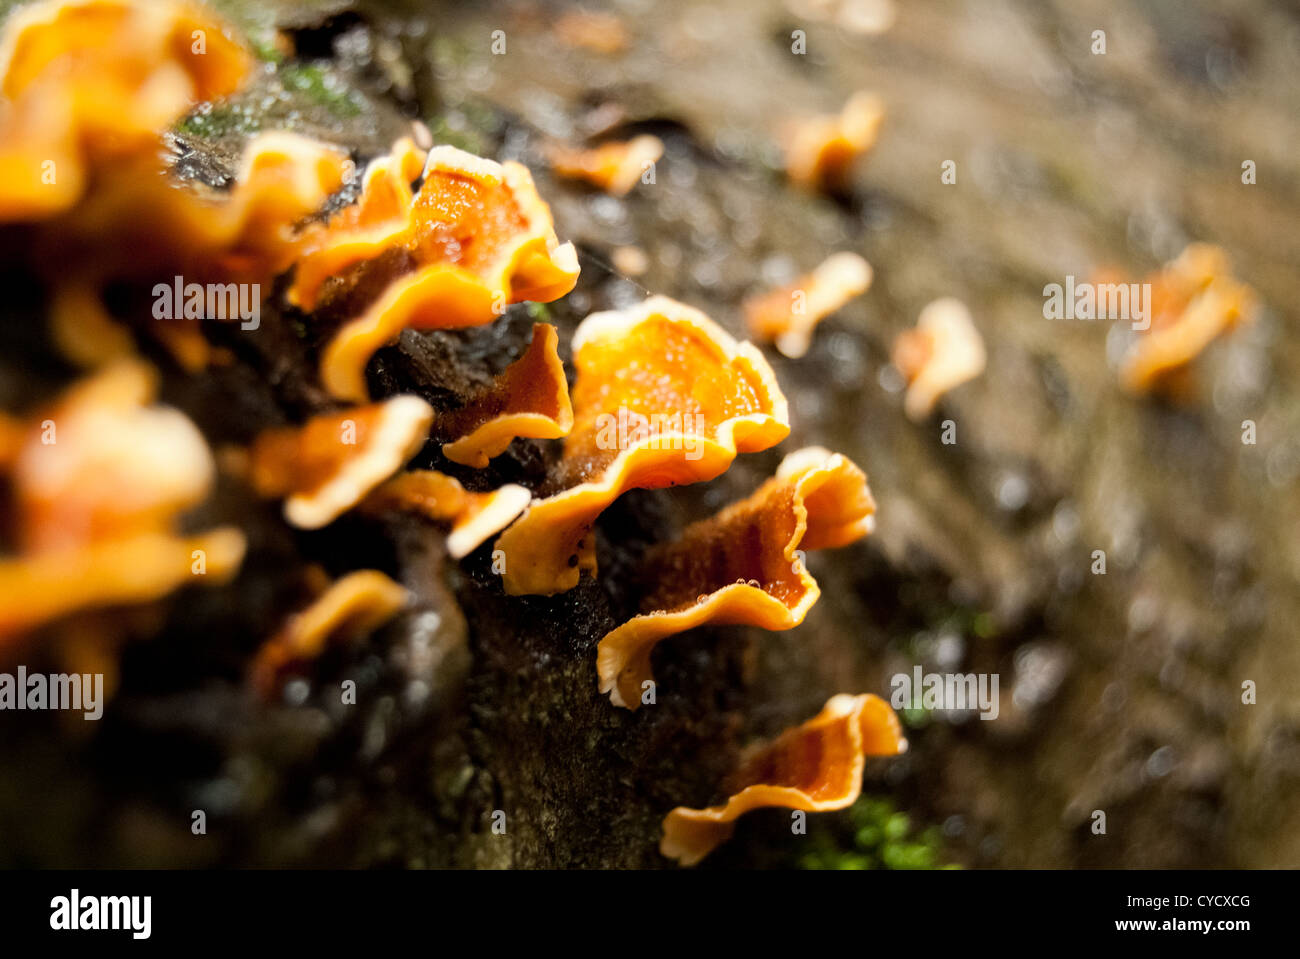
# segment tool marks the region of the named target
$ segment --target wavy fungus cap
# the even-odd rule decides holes
[[[804,187],[834,192],[847,188],[853,164],[873,148],[885,115],[884,99],[872,93],[860,91],[849,99],[839,114],[806,119],[792,123],[786,138],[786,169],[791,180]]]
[[[435,471],[412,470],[393,477],[368,496],[362,506],[367,512],[380,513],[391,510],[401,510],[419,514],[437,522],[451,522],[451,531],[447,538],[447,553],[456,560],[466,556],[493,535],[509,525],[528,505],[531,495],[525,487],[510,483],[489,492],[469,492],[454,478]]]
[[[661,157],[664,151],[664,143],[657,137],[646,134],[624,141],[611,141],[591,148],[553,147],[548,151],[552,169],[560,176],[586,182],[614,196],[625,196]]]
[[[443,446],[443,454],[453,462],[477,468],[486,467],[491,458],[502,454],[514,438],[553,439],[567,435],[575,421],[564,369],[558,354],[558,335],[554,327],[547,324],[534,324],[530,347],[487,388],[471,398],[466,405],[452,414],[440,416],[435,424],[438,431],[459,437]]]
[[[290,525],[310,529],[322,527],[349,509],[398,470],[425,444],[434,410],[419,397],[399,396],[387,401],[314,417],[305,426],[273,429],[258,436],[251,449],[251,477],[254,488],[265,497],[285,497],[284,514]]]
[[[169,183],[153,146],[147,154],[115,167],[111,176],[103,177],[72,211],[44,224],[34,247],[35,268],[48,274],[53,289],[50,320],[53,338],[63,354],[80,365],[94,366],[135,351],[126,329],[114,322],[103,303],[102,289],[118,281],[151,283],[157,311],[158,293],[170,293],[174,285],[214,283],[200,312],[207,319],[242,321],[237,304],[257,293],[257,308],[272,278],[290,264],[300,243],[293,224],[316,209],[341,182],[349,161],[340,151],[293,134],[275,132],[256,135],[247,145],[235,185],[225,194]],[[196,321],[169,295],[168,316],[159,316],[146,328],[163,342],[187,369],[201,368],[206,362],[206,343]],[[59,268],[71,257],[79,262],[75,272]],[[222,291],[221,306],[213,310],[213,290]],[[230,284],[243,282],[257,288],[244,291]]]
[[[291,303],[309,311],[316,307],[329,281],[357,264],[377,258],[391,248],[399,246],[410,229],[415,192],[412,185],[422,174],[426,156],[409,137],[396,142],[390,153],[372,160],[362,175],[362,184],[356,203],[340,210],[326,223],[309,229],[304,247],[297,261],[294,278],[288,294]]]
[[[806,354],[811,344],[813,332],[821,320],[840,309],[854,298],[866,292],[872,281],[872,267],[860,256],[849,251],[831,255],[814,270],[792,285],[771,292],[746,302],[744,309],[751,333],[759,340],[773,342],[781,353],[790,358],[799,358]]]
[[[368,170],[358,211],[346,212],[319,233],[302,258],[289,298],[304,309],[313,309],[327,290],[329,278],[393,251],[403,270],[360,315],[343,326],[326,348],[321,365],[322,383],[337,397],[358,401],[367,398],[363,369],[375,351],[396,338],[404,328],[447,329],[486,324],[501,315],[508,304],[528,300],[551,301],[574,289],[579,271],[575,247],[558,242],[548,207],[539,197],[528,169],[515,162],[497,163],[448,146],[435,147],[426,157],[420,189],[414,192],[406,178],[411,171],[411,147],[403,141],[380,167]]]
[[[911,420],[920,421],[930,415],[940,398],[949,391],[977,377],[986,367],[986,353],[983,341],[966,307],[961,301],[950,297],[937,300],[923,308],[914,329],[905,331],[896,340],[892,356],[893,364],[903,375],[908,384],[904,400],[904,411]]]
[[[665,817],[660,852],[684,866],[695,865],[732,835],[736,818],[756,808],[777,807],[814,812],[844,809],[858,799],[866,756],[896,756],[908,748],[898,719],[887,703],[872,694],[833,696],[817,716],[753,751],[733,777],[734,794],[722,805],[699,809],[678,806]]]
[[[0,560],[0,642],[58,618],[85,609],[141,604],[159,600],[185,585],[218,585],[229,580],[240,567],[246,548],[245,536],[235,528],[223,527],[189,537],[147,532],[90,544],[72,551],[36,554],[25,558]],[[201,556],[204,575],[195,573]]]
[[[291,134],[264,133],[250,141],[233,189],[227,194],[173,183],[166,174],[161,131],[195,103],[234,91],[249,69],[250,57],[205,12],[170,0],[73,0],[27,7],[11,17],[0,44],[0,79],[7,99],[0,106],[0,220],[40,220],[30,245],[29,265],[51,283],[51,337],[67,359],[90,368],[134,353],[134,342],[103,305],[102,290],[115,282],[173,280],[265,283],[288,266],[297,250],[296,221],[315,210],[341,183],[347,155]],[[188,370],[203,367],[207,347],[196,326],[169,318],[148,327]]]
[[[411,595],[406,589],[378,570],[361,570],[350,573],[332,584],[308,606],[291,617],[277,634],[263,644],[255,656],[250,671],[250,681],[264,697],[272,692],[282,670],[292,663],[317,658],[331,641],[341,641],[369,634],[383,625],[408,604]]]
[[[567,439],[556,481],[563,490],[535,503],[496,541],[505,558],[504,584],[508,594],[552,594],[574,588],[583,569],[595,571],[595,553],[591,530],[598,515],[623,492],[630,489],[653,489],[712,479],[726,470],[739,452],[754,452],[775,445],[789,433],[788,406],[768,363],[751,343],[739,343],[699,311],[662,296],[624,310],[593,314],[581,323],[572,341],[577,375],[573,391],[574,426]]]
[[[775,476],[746,499],[727,507],[715,517],[690,525],[679,540],[651,548],[639,578],[651,585],[640,606],[645,611],[607,634],[598,644],[597,665],[600,692],[609,694],[612,704],[634,710],[639,707],[644,684],[652,680],[650,657],[654,647],[662,638],[705,624],[751,625],[781,631],[800,624],[821,593],[798,551],[836,547],[861,539],[873,529],[875,507],[864,473],[847,458],[815,446],[789,454]]]
[[[38,552],[75,547],[89,541],[108,539],[133,530],[162,531],[180,512],[201,502],[209,492],[214,476],[213,460],[204,439],[193,423],[178,410],[151,404],[157,393],[157,376],[141,362],[126,362],[108,367],[97,376],[75,383],[40,421],[50,426],[32,425],[14,464],[12,476],[20,521],[21,548]]]

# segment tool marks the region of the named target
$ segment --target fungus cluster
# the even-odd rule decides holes
[[[308,311],[355,290],[359,280],[374,270],[388,281],[376,298],[340,329],[323,353],[320,378],[329,391],[342,400],[363,401],[368,395],[363,372],[372,354],[407,329],[450,329],[482,325],[502,315],[510,303],[554,300],[574,288],[579,271],[575,247],[557,241],[548,207],[537,194],[530,172],[517,162],[500,164],[445,145],[431,149],[417,174],[418,153],[411,142],[403,140],[389,157],[379,159],[367,171],[360,200],[313,234],[298,266],[289,300]],[[414,172],[421,181],[417,191],[412,185]]]
[[[269,132],[252,139],[231,189],[221,192],[169,181],[161,155],[162,130],[197,103],[235,91],[251,67],[248,53],[207,15],[173,0],[68,0],[38,4],[12,19],[0,45],[4,100],[0,123],[0,222],[34,228],[33,265],[52,253],[77,269],[45,269],[52,292],[50,328],[70,359],[102,370],[75,385],[42,417],[0,416],[0,466],[9,478],[18,549],[0,562],[0,639],[8,639],[83,609],[154,602],[201,572],[211,584],[232,577],[244,557],[245,535],[233,527],[180,536],[180,514],[207,501],[216,471],[206,441],[185,415],[155,404],[158,372],[134,356],[133,327],[103,302],[109,285],[139,290],[177,278],[278,288],[303,324],[328,330],[318,372],[324,395],[302,422],[265,429],[222,461],[255,494],[283,501],[283,521],[297,529],[320,529],[347,513],[418,516],[447,527],[446,552],[461,559],[495,536],[506,593],[551,595],[574,588],[584,571],[595,575],[595,521],[622,492],[714,480],[741,454],[770,449],[790,433],[788,406],[767,359],[699,311],[664,297],[587,317],[574,333],[572,398],[553,327],[537,323],[530,346],[498,376],[443,410],[412,394],[371,399],[366,373],[373,354],[405,330],[454,329],[491,323],[513,302],[555,300],[574,288],[579,269],[575,247],[560,241],[528,170],[439,145],[426,153],[407,138],[364,168],[356,201],[311,221],[354,171],[343,151],[289,134]],[[600,641],[595,684],[614,704],[636,709],[658,639],[706,622],[788,629],[800,623],[820,594],[803,563],[804,551],[846,545],[871,531],[875,507],[861,469],[840,455],[812,447],[791,454],[759,490],[646,555],[640,613]],[[836,809],[855,795],[864,757],[901,750],[896,719],[873,697],[836,697],[819,717],[758,752],[739,773],[743,789],[721,811],[676,809],[665,822],[664,852],[689,864],[722,839],[739,812],[765,803]],[[361,569],[317,585],[314,598],[262,644],[249,667],[250,686],[269,697],[288,667],[317,658],[331,642],[372,633],[407,606],[409,592],[378,569]],[[871,282],[866,261],[841,253],[806,278],[808,309],[754,307],[755,332],[793,356],[805,351],[814,325]],[[432,442],[452,464],[481,470],[516,438],[563,441],[561,454],[535,492],[513,483],[484,493],[440,471],[407,467]],[[796,165],[791,174],[826,185],[874,138],[879,102],[856,97]],[[654,137],[556,156],[556,170],[617,194],[627,191],[664,148]],[[201,370],[215,355],[198,326],[172,314],[149,326],[183,375]],[[44,182],[42,164],[51,157],[58,173]]]
[[[122,0],[73,0],[61,3],[37,3],[12,14],[0,42],[0,86],[5,98],[0,117],[0,221],[9,222],[50,218],[71,209],[113,165],[107,161],[137,160],[158,146],[158,133],[197,102],[228,95],[240,84],[251,65],[250,55],[204,13],[188,5],[133,3]]]
[[[227,194],[177,187],[165,178],[163,129],[199,102],[233,93],[250,70],[251,56],[205,13],[182,3],[120,0],[69,0],[30,5],[9,19],[0,43],[0,74],[4,96],[0,112],[0,223],[33,225],[28,266],[51,285],[50,326],[53,340],[69,360],[90,367],[133,353],[133,342],[103,303],[103,291],[112,284],[143,283],[180,275],[197,282],[265,284],[289,266],[299,249],[293,223],[316,210],[342,182],[349,163],[342,152],[292,134],[272,132],[256,136],[247,146],[234,187]],[[181,318],[149,327],[182,365],[194,370],[206,364],[210,353],[195,330]]]
[[[363,169],[356,199],[324,216],[321,208],[355,173],[344,150],[279,131],[253,136],[228,191],[172,182],[163,159],[163,130],[199,103],[232,94],[248,76],[253,58],[216,20],[179,0],[46,0],[14,14],[0,39],[0,228],[21,233],[27,265],[50,287],[49,333],[67,359],[94,370],[36,415],[0,414],[0,471],[13,548],[0,559],[0,648],[91,611],[155,602],[187,584],[221,584],[240,569],[247,537],[233,525],[182,534],[182,514],[208,500],[216,471],[204,436],[182,412],[157,404],[158,371],[136,358],[133,328],[106,303],[109,288],[146,289],[173,278],[285,290],[283,308],[328,339],[318,359],[322,401],[301,422],[263,430],[232,459],[251,491],[283,502],[283,520],[294,529],[319,530],[346,514],[419,517],[447,528],[446,554],[460,560],[495,538],[505,594],[554,596],[595,575],[598,517],[623,493],[715,480],[742,454],[772,449],[791,433],[789,408],[768,359],[696,309],[662,296],[586,317],[572,337],[572,396],[553,326],[535,324],[530,345],[510,366],[447,410],[409,394],[371,399],[367,372],[374,354],[403,333],[489,325],[516,302],[556,300],[574,290],[580,270],[575,247],[560,240],[529,170],[443,145],[425,151],[406,137]],[[804,560],[808,551],[847,546],[872,532],[876,507],[863,470],[840,454],[814,446],[792,452],[753,494],[648,549],[636,570],[636,614],[600,639],[594,663],[595,687],[617,707],[638,710],[661,639],[709,623],[788,630],[802,623],[821,593]],[[695,865],[731,834],[740,814],[768,805],[812,812],[844,808],[858,797],[866,757],[896,755],[908,747],[892,709],[875,695],[840,695],[812,719],[749,751],[725,785],[729,797],[716,807],[672,809],[663,821],[662,854]],[[1153,277],[1152,325],[1123,358],[1121,381],[1130,392],[1169,391],[1206,344],[1251,313],[1253,292],[1232,277],[1223,251],[1198,243]],[[331,642],[366,636],[404,610],[412,596],[383,571],[361,568],[326,583],[262,645],[249,666],[249,684],[270,697],[287,668],[319,657]],[[907,386],[904,410],[913,421],[928,417],[943,394],[983,372],[987,352],[964,304],[949,298],[928,305],[891,355]],[[750,299],[743,307],[750,334],[794,359],[807,353],[817,323],[869,288],[873,270],[859,255],[841,251],[794,284]],[[785,144],[790,180],[832,194],[848,187],[852,165],[874,147],[885,112],[880,97],[858,92],[838,114],[795,123]],[[665,150],[656,136],[550,151],[555,173],[624,195]],[[483,470],[517,438],[562,442],[560,454],[536,489],[510,483],[491,491],[436,470],[409,467],[430,446],[464,470]],[[202,370],[219,355],[185,315],[156,316],[148,328],[185,374]],[[614,53],[628,41],[620,20],[606,15],[566,14],[555,31],[563,43]],[[891,3],[813,3],[813,7],[869,30],[889,26]],[[645,253],[627,246],[622,254],[644,271]]]
[[[713,479],[725,471],[738,453],[768,449],[789,433],[787,403],[764,356],[749,343],[739,343],[701,312],[665,297],[654,297],[626,310],[591,314],[576,330],[572,346],[577,373],[573,393],[574,421],[554,480],[559,490],[536,502],[496,541],[505,558],[504,586],[508,593],[548,595],[574,588],[582,571],[596,572],[593,526],[598,515],[626,490],[659,488]]]

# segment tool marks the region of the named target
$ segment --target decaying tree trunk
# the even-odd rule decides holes
[[[601,577],[555,597],[507,598],[484,548],[460,564],[446,558],[440,530],[419,520],[348,517],[323,532],[291,533],[270,505],[223,486],[211,509],[249,529],[251,558],[232,587],[179,597],[121,649],[121,690],[92,734],[49,719],[1,745],[0,809],[0,858],[7,864],[312,864],[507,867],[657,867],[661,817],[673,806],[712,803],[744,744],[812,716],[834,692],[889,694],[892,675],[925,669],[999,674],[1003,696],[997,721],[910,718],[908,754],[869,765],[865,790],[944,830],[946,860],[992,866],[1283,866],[1300,864],[1300,643],[1300,348],[1295,344],[1298,240],[1300,18],[1265,1],[1132,6],[1086,2],[906,5],[891,32],[860,38],[771,4],[679,2],[629,8],[627,53],[609,58],[566,47],[551,30],[556,11],[547,3],[451,4],[411,12],[336,4],[329,16],[288,6],[277,14],[318,62],[281,61],[239,102],[202,111],[175,131],[176,175],[223,187],[247,130],[286,123],[372,158],[421,118],[437,139],[533,167],[561,237],[579,243],[583,272],[576,292],[547,308],[515,306],[494,326],[462,333],[406,333],[369,367],[375,396],[411,391],[446,409],[520,353],[539,314],[559,326],[562,352],[585,314],[662,293],[698,306],[743,338],[740,301],[850,248],[874,264],[874,288],[821,326],[805,358],[770,357],[791,403],[792,438],[702,486],[624,495],[597,525]],[[823,595],[803,626],[784,634],[723,627],[680,634],[656,652],[657,703],[630,714],[597,693],[594,644],[636,609],[636,561],[646,547],[758,487],[786,451],[814,443],[845,453],[869,473],[879,527],[867,541],[809,559]],[[1042,286],[1113,265],[1141,277],[1193,239],[1221,244],[1267,306],[1260,319],[1202,357],[1199,398],[1185,409],[1125,396],[1116,386],[1110,323],[1043,319]],[[254,338],[217,323],[205,332],[235,354],[235,364],[192,378],[166,365],[163,398],[191,415],[215,447],[325,408],[314,359],[328,332],[277,310]],[[241,682],[249,655],[292,607],[299,574],[313,562],[335,575],[367,565],[386,570],[416,594],[418,604],[362,645],[330,651],[274,705],[258,704]],[[947,397],[929,423],[907,421],[888,368],[890,344],[927,302],[948,294],[966,301],[990,351],[986,374]],[[792,189],[775,170],[778,119],[833,109],[859,87],[880,91],[890,108],[880,142],[842,203]],[[547,142],[647,130],[666,141],[654,180],[619,200],[550,177],[542,157]],[[43,292],[12,272],[3,284],[0,401],[28,408],[67,380],[39,329]],[[796,865],[803,851],[781,811],[752,814],[708,866]],[[485,471],[454,466],[431,448],[420,461],[482,491],[510,481],[538,488],[555,445],[521,440]],[[628,245],[647,253],[645,274],[626,278],[609,266]],[[192,810],[207,810],[207,835],[191,834]],[[357,705],[338,701],[346,679],[357,682]],[[489,51],[492,30],[506,31],[507,53]],[[1107,31],[1107,53],[1091,53],[1093,30]],[[791,53],[794,29],[807,32],[807,54]],[[1257,164],[1257,183],[1242,184],[1245,160]]]

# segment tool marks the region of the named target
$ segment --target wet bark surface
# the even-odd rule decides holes
[[[1300,853],[1300,403],[1296,331],[1299,183],[1300,14],[1284,3],[907,3],[889,33],[862,38],[773,3],[619,5],[631,44],[617,57],[574,50],[555,37],[556,4],[227,7],[246,30],[291,27],[301,59],[269,64],[237,111],[220,104],[174,130],[175,175],[223,188],[250,129],[286,125],[350,148],[360,164],[422,118],[436,139],[532,167],[561,237],[579,244],[583,273],[576,292],[548,307],[515,306],[494,326],[458,333],[406,333],[368,368],[375,397],[413,391],[446,410],[524,350],[535,319],[557,324],[563,356],[582,316],[660,292],[699,307],[743,338],[739,302],[849,248],[876,268],[872,290],[823,323],[803,359],[768,354],[791,404],[792,435],[778,450],[744,457],[713,483],[623,496],[597,525],[600,577],[557,597],[506,598],[486,548],[455,564],[430,523],[348,517],[320,532],[293,532],[236,483],[224,482],[193,528],[235,519],[251,536],[250,558],[231,587],[185,593],[130,621],[117,695],[96,727],[31,717],[0,745],[0,858],[8,864],[658,867],[659,822],[672,806],[712,803],[744,744],[812,716],[834,692],[889,694],[891,676],[912,671],[998,673],[1003,696],[996,721],[908,711],[908,754],[869,765],[864,790],[944,830],[944,859],[972,866],[1297,866]],[[877,532],[858,545],[809,557],[823,595],[802,626],[783,634],[736,628],[698,629],[663,642],[654,657],[658,702],[633,713],[613,708],[595,687],[595,643],[634,611],[642,551],[758,487],[786,452],[812,443],[845,453],[867,471],[879,507]],[[1182,408],[1120,394],[1113,366],[1126,324],[1043,319],[1043,285],[1117,265],[1138,279],[1195,239],[1221,244],[1266,306],[1255,323],[1212,347],[1197,364],[1198,396]],[[206,332],[237,356],[232,366],[189,378],[155,350],[167,401],[189,413],[215,447],[330,407],[313,374],[327,330],[270,306],[255,337],[216,323]],[[415,592],[417,604],[363,643],[330,650],[270,705],[255,700],[242,681],[250,654],[302,600],[305,567],[384,569]],[[907,421],[887,354],[924,304],[948,294],[966,301],[990,351],[986,373],[947,396],[928,423]],[[795,190],[779,174],[779,120],[834,110],[861,87],[881,92],[890,110],[878,145],[839,201]],[[20,270],[5,285],[0,397],[6,411],[31,409],[71,378],[40,332],[42,294]],[[667,144],[654,179],[618,200],[549,176],[545,145],[645,131]],[[791,836],[786,812],[750,814],[705,868],[796,865],[811,837]],[[512,481],[540,489],[557,444],[518,441],[485,471],[454,466],[430,443],[413,464],[445,470],[478,491]],[[645,250],[648,270],[632,279],[610,267],[624,245]],[[57,663],[58,644],[38,636],[21,655]],[[814,817],[813,831],[843,828],[843,813]],[[338,703],[344,679],[358,683],[357,706]],[[208,812],[208,835],[191,835],[192,810]],[[1242,184],[1242,161],[1257,162],[1258,183]],[[1107,31],[1107,53],[1090,53],[1096,29]],[[807,32],[807,54],[790,52],[796,29]],[[491,53],[492,31],[506,31],[506,53]],[[956,162],[957,184],[940,182],[945,160]],[[1257,443],[1241,442],[1246,419],[1257,424]]]

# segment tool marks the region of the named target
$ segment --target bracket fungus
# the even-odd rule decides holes
[[[903,407],[910,420],[920,421],[929,416],[939,399],[950,390],[977,377],[986,367],[986,353],[983,341],[965,305],[955,298],[940,298],[923,308],[914,329],[905,331],[895,340],[892,361],[908,383]]]
[[[222,462],[261,496],[283,501],[283,519],[297,529],[320,529],[351,509],[384,518],[392,563],[408,579],[465,598],[455,582],[438,583],[436,534],[411,514],[447,526],[446,554],[460,560],[494,538],[508,595],[556,595],[596,570],[595,523],[623,492],[713,480],[741,454],[770,449],[790,434],[788,403],[764,354],[692,308],[664,297],[586,317],[574,333],[572,398],[553,326],[536,323],[528,349],[456,408],[440,413],[415,394],[370,403],[366,369],[375,352],[407,331],[488,325],[513,303],[556,300],[576,288],[580,265],[524,166],[403,138],[365,168],[354,204],[322,211],[355,172],[346,149],[282,131],[251,136],[228,190],[177,180],[167,166],[167,130],[196,106],[234,93],[256,68],[287,82],[287,69],[257,62],[220,22],[186,0],[41,0],[11,15],[0,37],[0,223],[47,321],[41,331],[69,361],[96,369],[36,420],[0,413],[0,500],[6,509],[0,565],[0,652],[39,628],[70,648],[127,635],[120,607],[152,603],[191,583],[228,583],[245,560],[246,533],[231,526],[181,534],[183,513],[208,501],[216,470],[205,438],[186,414],[157,404],[157,371],[134,358],[136,332],[156,337],[184,372],[198,373],[216,356],[231,363],[231,376],[188,380],[177,392],[218,436],[246,415],[260,427],[316,398],[298,368],[305,355],[340,408],[261,433]],[[846,458],[815,446],[792,453],[755,493],[646,552],[641,613],[604,636],[597,651],[598,688],[616,705],[636,710],[660,639],[706,622],[788,629],[799,624],[821,594],[801,551],[848,545],[872,531],[875,507],[864,472]],[[876,696],[834,696],[818,716],[748,754],[734,777],[739,791],[720,807],[672,810],[664,821],[663,853],[691,865],[725,839],[743,812],[767,804],[807,810],[842,808],[857,796],[866,755],[894,755],[907,747],[893,712]],[[379,569],[361,569],[309,588],[310,601],[287,618],[281,610],[246,670],[247,685],[270,697],[288,668],[319,658],[333,642],[370,635],[412,604],[413,593]],[[854,253],[837,253],[794,286],[746,305],[751,330],[792,358],[806,353],[817,323],[871,285],[872,268]],[[799,123],[787,144],[790,178],[823,191],[846,188],[852,163],[873,147],[885,111],[880,97],[857,93],[837,116]],[[404,468],[434,439],[450,462],[481,470],[516,438],[563,439],[563,451],[535,495],[521,484],[480,491],[435,470]],[[552,152],[553,171],[621,197],[631,191],[666,150],[657,136]],[[304,336],[300,316],[272,310],[270,336],[246,350],[205,341],[214,321],[260,321],[261,291],[276,289],[320,331]],[[615,16],[575,13],[559,21],[560,41],[613,55],[629,36]],[[134,610],[130,623],[165,624],[160,635],[212,626],[210,611]],[[348,547],[336,537],[291,536],[278,528],[269,541],[302,559]],[[284,580],[258,566],[257,600],[232,621],[263,615]],[[375,63],[390,78],[406,72],[406,54],[378,33]],[[212,142],[185,158],[190,171],[224,172],[226,157]],[[633,274],[648,269],[645,251],[625,244],[614,259]],[[923,318],[926,363],[948,341]],[[242,117],[261,123],[275,113],[271,98]],[[350,12],[315,41],[353,29]],[[320,564],[284,564],[323,581]],[[233,390],[253,382],[253,394],[229,403]]]
[[[884,99],[872,93],[859,91],[848,100],[839,114],[810,118],[792,122],[788,126],[785,145],[787,174],[793,182],[805,187],[834,193],[844,191],[848,186],[852,166],[857,159],[869,152],[876,142],[885,114]]]
[[[737,817],[756,808],[777,807],[816,812],[846,808],[858,799],[866,757],[893,756],[906,752],[907,743],[896,715],[887,703],[875,695],[834,695],[818,715],[750,752],[732,778],[729,788],[735,791],[723,805],[704,808],[676,807],[664,819],[660,852],[684,866],[694,866],[733,834]]]
[[[348,574],[333,583],[304,609],[290,617],[282,629],[260,647],[250,669],[250,679],[254,688],[263,696],[270,696],[283,669],[293,663],[318,657],[330,641],[365,636],[386,623],[409,603],[411,593],[378,570],[359,570]]]
[[[428,152],[418,192],[407,181],[412,147],[402,143],[378,170],[369,170],[356,212],[345,212],[314,237],[300,261],[298,273],[290,293],[290,301],[310,311],[330,292],[328,278],[355,267],[365,269],[367,264],[398,273],[361,315],[345,323],[326,347],[321,362],[321,381],[338,399],[366,400],[365,367],[374,352],[397,337],[404,328],[449,329],[486,324],[503,313],[508,304],[527,300],[550,301],[567,293],[575,286],[579,270],[575,247],[558,243],[549,209],[538,195],[529,170],[515,162],[499,164],[446,145]],[[387,253],[396,265],[378,258]]]
[[[1151,285],[1150,328],[1139,334],[1122,358],[1120,368],[1121,387],[1135,395],[1154,393],[1176,399],[1188,395],[1190,364],[1218,337],[1254,315],[1256,301],[1253,289],[1233,278],[1228,255],[1220,247],[1194,242],[1148,281]]]
[[[454,559],[463,558],[496,533],[508,526],[529,504],[532,495],[525,487],[510,483],[486,493],[469,492],[454,478],[435,471],[412,470],[393,477],[368,496],[362,505],[363,509],[373,512],[395,509],[417,513],[437,522],[451,522],[451,530],[446,542],[448,553]]]
[[[560,176],[586,182],[612,195],[623,196],[630,192],[642,177],[664,153],[664,143],[657,137],[646,134],[624,141],[612,141],[589,148],[578,148],[556,145],[549,150],[550,167]]]
[[[157,380],[145,365],[133,362],[112,365],[93,377],[74,384],[45,415],[32,422],[8,464],[18,554],[0,559],[0,639],[20,633],[63,615],[85,608],[140,603],[158,599],[188,582],[220,583],[234,574],[242,561],[246,542],[240,531],[226,527],[182,538],[173,532],[179,514],[207,498],[215,472],[207,445],[193,423],[177,410],[153,405]]]
[[[866,292],[872,281],[872,267],[860,256],[850,252],[840,252],[829,257],[815,269],[792,285],[762,295],[746,302],[744,308],[749,328],[756,339],[774,343],[780,352],[789,358],[799,358],[807,354],[815,327],[826,317],[840,309],[854,298]]]
[[[38,263],[61,264],[74,255],[80,263],[73,279],[54,272],[50,328],[66,356],[83,365],[96,365],[129,349],[115,346],[112,331],[119,331],[102,304],[101,290],[120,280],[167,281],[153,286],[155,331],[166,346],[180,344],[182,365],[192,369],[206,358],[197,319],[208,318],[239,322],[260,314],[260,290],[291,263],[300,243],[292,224],[316,209],[341,182],[349,160],[341,152],[293,134],[272,132],[258,134],[247,144],[234,187],[227,194],[206,193],[188,186],[178,188],[166,180],[155,157],[126,164],[108,181],[94,186],[71,213],[45,225],[35,244]],[[237,283],[250,284],[259,302],[243,304]]]
[[[37,3],[15,12],[7,22],[0,43],[0,87],[6,100],[0,106],[0,221],[39,219],[70,209],[104,166],[125,156],[138,156],[158,148],[158,133],[197,102],[228,95],[237,88],[251,68],[252,58],[202,9],[169,0],[145,3],[122,0],[62,0]]]
[[[251,447],[250,470],[252,486],[265,497],[285,497],[284,516],[292,526],[307,529],[321,528],[358,503],[365,496],[400,469],[425,443],[434,413],[426,401],[414,396],[399,396],[386,401],[314,417],[305,426],[271,429],[258,436]]]
[[[340,186],[349,161],[344,153],[292,134],[268,132],[249,142],[233,189],[225,194],[167,180],[161,131],[197,102],[233,92],[250,69],[251,57],[202,12],[175,2],[73,1],[37,4],[13,15],[0,42],[0,70],[6,101],[0,104],[0,221],[37,221],[29,262],[51,282],[51,336],[65,357],[82,366],[96,366],[133,353],[133,341],[105,308],[101,291],[119,281],[187,280],[267,284],[293,260],[299,240],[293,226]],[[213,312],[172,303],[151,329],[186,369],[202,368],[210,355],[194,320]],[[222,287],[223,305],[229,309],[229,287]]]
[[[534,324],[532,342],[523,355],[503,371],[490,386],[471,398],[461,409],[438,417],[436,425],[440,432],[449,432],[459,438],[442,446],[443,454],[453,462],[477,468],[486,467],[491,458],[503,453],[514,438],[554,439],[566,436],[572,427],[574,419],[564,368],[558,354],[558,336],[554,327],[547,324]]]
[[[566,440],[556,479],[561,491],[535,502],[496,542],[505,555],[504,585],[508,594],[552,594],[574,588],[582,570],[595,571],[595,551],[591,531],[597,516],[626,489],[651,489],[709,480],[725,471],[738,453],[760,451],[778,443],[789,433],[788,405],[765,358],[751,343],[736,341],[700,311],[664,297],[654,297],[625,310],[592,314],[581,323],[572,340],[577,375],[573,391],[574,427]]]
[[[662,638],[705,624],[745,624],[772,630],[787,630],[801,623],[820,595],[819,586],[807,570],[800,551],[838,547],[860,539],[873,529],[875,506],[863,471],[846,458],[816,446],[789,453],[773,477],[746,499],[686,528],[680,540],[652,547],[643,564],[642,579],[651,585],[641,604],[642,613],[608,633],[598,644],[597,667],[600,692],[609,694],[612,704],[637,710],[644,683],[652,678],[650,654]]]
[[[410,228],[415,191],[411,185],[421,177],[427,154],[418,148],[409,137],[396,142],[389,154],[372,160],[365,169],[357,202],[341,209],[325,224],[317,224],[307,230],[307,241],[297,261],[294,279],[287,295],[291,303],[307,311],[315,309],[329,279],[358,264],[375,259],[399,243]]]

